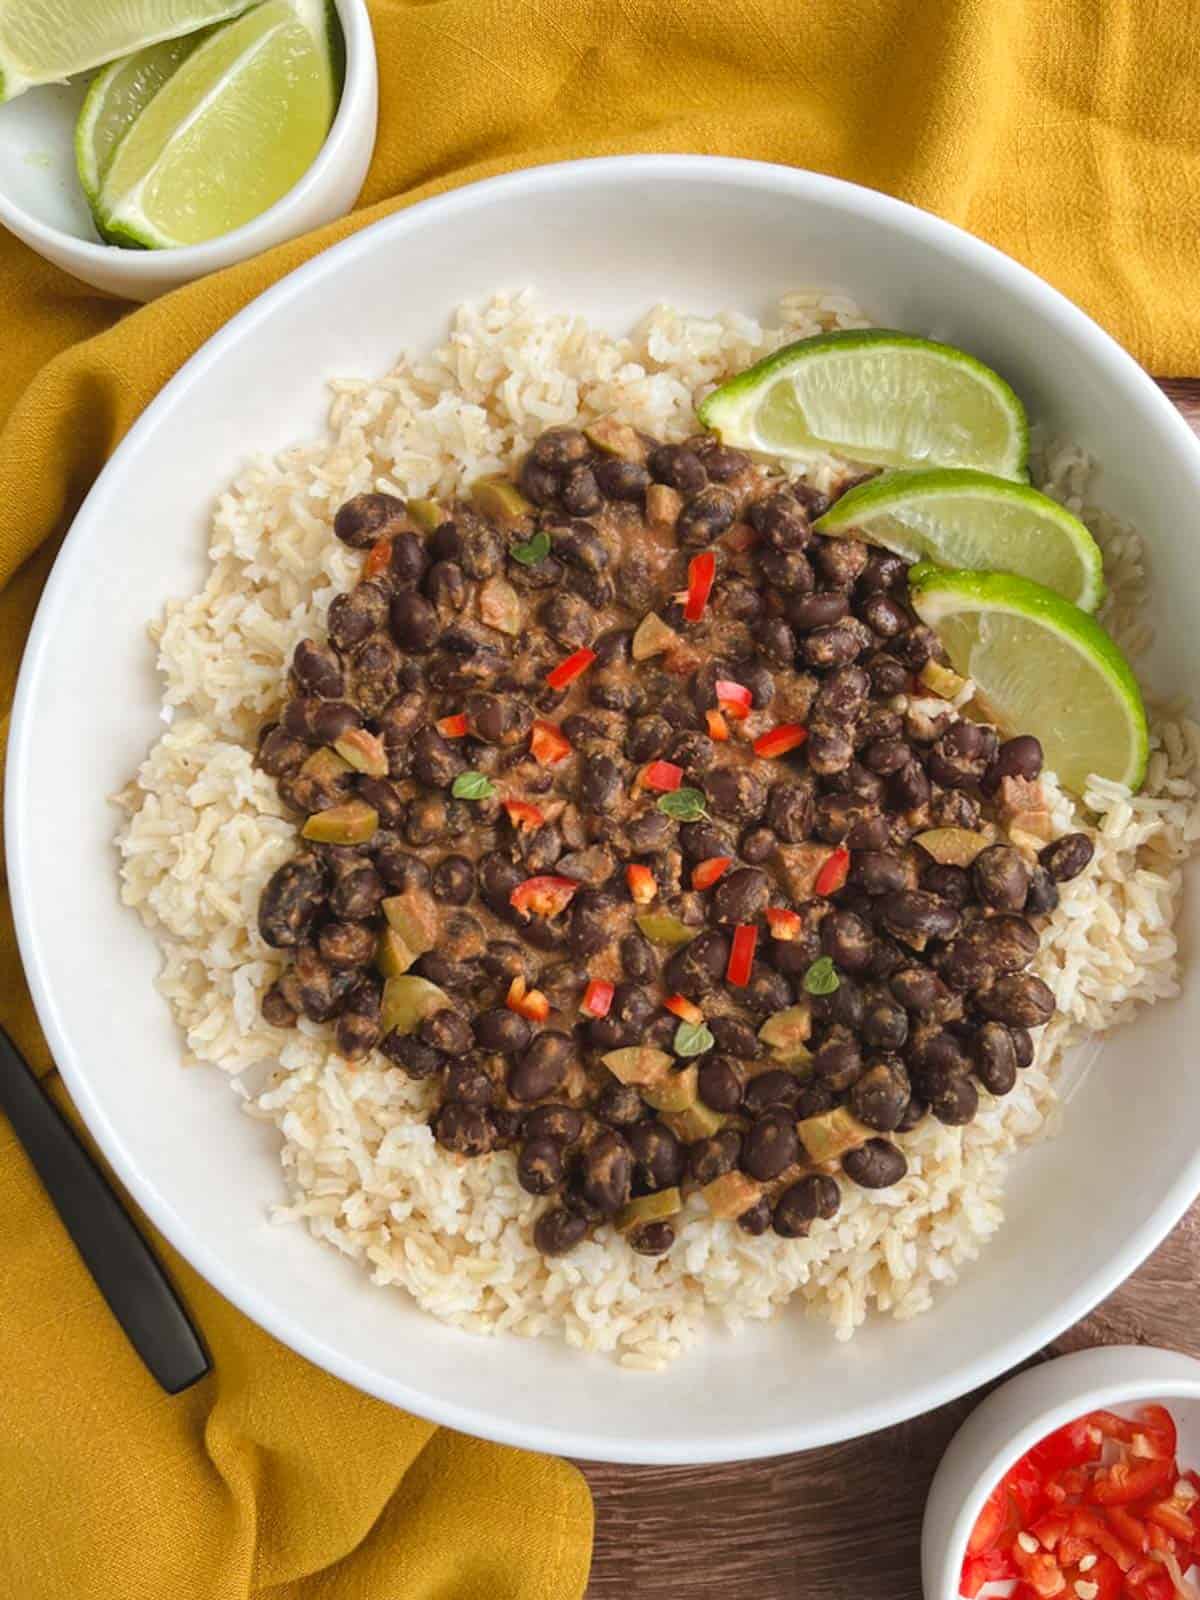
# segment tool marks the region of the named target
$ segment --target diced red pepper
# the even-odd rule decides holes
[[[830,896],[843,887],[848,875],[850,863],[850,851],[843,846],[838,846],[821,867],[814,882],[814,893],[819,896]]]
[[[685,621],[691,623],[699,622],[703,616],[714,584],[716,572],[716,557],[714,551],[706,550],[691,559],[688,569],[688,586],[683,615]]]
[[[1054,1477],[1047,1479],[1044,1484],[1044,1491],[1047,1498],[1061,1505],[1070,1499],[1079,1497],[1086,1491],[1089,1481],[1089,1474],[1084,1467],[1066,1468]]]
[[[694,1024],[702,1023],[704,1019],[704,1014],[701,1008],[681,994],[673,994],[663,1001],[664,1007],[682,1020]]]
[[[1174,1483],[1176,1475],[1174,1464],[1171,1460],[1153,1459],[1138,1460],[1127,1458],[1099,1469],[1089,1487],[1088,1498],[1097,1504],[1129,1504],[1160,1493]]]
[[[803,926],[802,918],[794,911],[781,907],[768,907],[765,914],[771,938],[785,942],[792,942],[798,938]]]
[[[1122,1573],[1115,1563],[1107,1556],[1101,1555],[1086,1572],[1080,1572],[1077,1578],[1073,1578],[1072,1588],[1067,1593],[1077,1595],[1079,1591],[1075,1584],[1081,1581],[1094,1587],[1093,1600],[1120,1600],[1123,1588]]]
[[[1147,1558],[1132,1569],[1124,1576],[1125,1592],[1138,1600],[1176,1600],[1177,1589],[1160,1562]]]
[[[691,881],[694,890],[704,890],[716,883],[732,863],[733,857],[711,857],[700,862],[693,868]]]
[[[1099,1431],[1090,1418],[1084,1417],[1056,1430],[1031,1450],[1026,1458],[1034,1467],[1044,1474],[1058,1471],[1064,1468],[1078,1466],[1099,1459],[1102,1447],[1102,1439]]]
[[[753,704],[753,696],[750,690],[735,680],[716,680],[715,690],[721,710],[728,716],[741,721],[748,716]]]
[[[1052,1597],[1063,1593],[1066,1588],[1066,1578],[1053,1554],[1044,1550],[1026,1551],[1018,1537],[1011,1546],[1011,1553],[1014,1561],[1026,1581],[1040,1600],[1048,1600]]]
[[[1164,1530],[1176,1539],[1190,1545],[1195,1535],[1189,1508],[1182,1505],[1172,1498],[1153,1503],[1146,1509],[1145,1514],[1149,1522]]]
[[[581,648],[566,658],[547,674],[546,681],[551,688],[556,689],[564,688],[581,675],[596,660],[596,652],[587,648]]]
[[[1172,1417],[1165,1407],[1151,1403],[1140,1410],[1131,1443],[1132,1453],[1136,1456],[1147,1456],[1158,1459],[1174,1459],[1177,1448],[1177,1431]]]
[[[1001,1483],[992,1490],[975,1521],[966,1548],[969,1555],[980,1554],[994,1547],[1006,1531],[1012,1531],[1009,1499]]]
[[[1144,1554],[1151,1548],[1146,1526],[1139,1513],[1118,1505],[1110,1505],[1105,1508],[1103,1515],[1116,1536],[1132,1551]]]
[[[506,998],[506,1006],[531,1021],[545,1021],[551,1010],[547,996],[538,990],[529,990],[523,977],[517,976],[512,979]]]
[[[509,896],[510,904],[526,919],[534,915],[544,918],[552,918],[560,914],[570,902],[579,886],[577,882],[564,876],[540,875],[525,880],[514,889]]]
[[[571,745],[559,727],[551,722],[537,718],[532,725],[531,738],[531,753],[541,765],[553,765],[571,753]]]
[[[783,755],[797,748],[805,742],[808,736],[807,731],[800,723],[786,723],[777,725],[754,740],[753,747],[755,754],[764,759],[773,759]]]
[[[1071,1531],[1076,1537],[1087,1541],[1112,1559],[1123,1572],[1132,1566],[1136,1557],[1136,1551],[1125,1544],[1109,1524],[1102,1513],[1090,1507],[1079,1506],[1072,1509],[1069,1518]]]
[[[1016,1462],[1001,1481],[1003,1486],[1009,1494],[1023,1522],[1028,1523],[1042,1509],[1046,1502],[1044,1477],[1027,1455]]]
[[[1057,1551],[1062,1541],[1069,1534],[1069,1525],[1066,1517],[1056,1512],[1051,1512],[1032,1524],[1029,1530],[1037,1541],[1048,1549]],[[1069,1564],[1064,1557],[1064,1564]]]
[[[998,1549],[993,1549],[977,1555],[970,1555],[964,1560],[960,1582],[960,1593],[968,1600],[974,1600],[985,1584],[1009,1580],[1017,1576],[1017,1569],[1008,1552]]]
[[[374,579],[387,570],[390,564],[392,552],[392,538],[384,537],[376,541],[372,546],[363,565],[362,574],[363,579]]]
[[[545,823],[545,816],[538,807],[529,802],[518,800],[504,800],[503,805],[511,824],[520,831],[527,832],[534,831]]]
[[[708,733],[710,738],[717,742],[726,742],[729,738],[729,730],[727,721],[721,711],[709,709],[705,714]]]
[[[633,863],[626,866],[626,879],[630,894],[635,903],[641,905],[651,904],[658,894],[658,885],[653,873],[649,867],[639,863]]]
[[[745,986],[750,979],[759,930],[753,925],[738,925],[733,932],[730,955],[726,971],[726,981],[734,986]]]
[[[602,1018],[606,1016],[611,1006],[614,997],[615,989],[613,983],[602,980],[590,980],[586,988],[580,1007],[582,1012],[594,1018]]]
[[[436,724],[436,729],[445,739],[456,739],[465,737],[469,731],[469,720],[465,713],[461,713],[440,719]]]
[[[683,769],[679,765],[663,760],[655,760],[642,769],[639,780],[641,786],[660,792],[672,792],[680,787],[683,777]]]

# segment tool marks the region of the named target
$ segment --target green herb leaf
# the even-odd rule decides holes
[[[469,770],[458,775],[453,782],[451,792],[455,799],[479,800],[488,798],[496,792],[496,785],[484,774],[477,771]]]
[[[803,979],[804,990],[813,995],[825,995],[835,992],[840,986],[840,979],[837,973],[832,959],[826,955],[815,960],[808,968]]]
[[[712,1049],[715,1042],[714,1037],[704,1022],[696,1023],[681,1021],[674,1035],[673,1048],[676,1055],[683,1057],[698,1056]]]
[[[527,540],[511,546],[509,552],[513,559],[527,566],[539,565],[547,556],[551,548],[551,540],[546,532],[539,530]]]
[[[662,795],[657,803],[657,807],[661,812],[678,821],[685,822],[700,820],[708,816],[704,803],[706,798],[702,791],[688,787],[684,787]]]

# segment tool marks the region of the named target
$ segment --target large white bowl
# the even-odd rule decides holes
[[[767,316],[777,293],[803,283],[844,286],[881,321],[965,345],[1010,378],[1036,418],[1064,431],[1103,457],[1102,502],[1144,527],[1152,544],[1161,678],[1177,691],[1194,685],[1200,577],[1191,530],[1200,495],[1200,448],[1150,379],[1084,315],[1019,266],[958,230],[881,195],[800,171],[733,161],[663,157],[565,164],[487,182],[413,208],[353,237],[278,284],[217,335],[162,392],[118,451],[78,516],[47,587],[23,665],[11,737],[7,805],[9,870],[21,948],[49,1043],[79,1108],[123,1181],[164,1233],[229,1298],[294,1348],[362,1389],[470,1433],[587,1458],[677,1463],[736,1459],[801,1449],[877,1429],[961,1395],[1042,1346],[1112,1289],[1161,1239],[1200,1188],[1200,1084],[1191,1049],[1200,1028],[1200,984],[1111,1041],[1073,1105],[1061,1138],[1022,1157],[1012,1177],[1007,1227],[930,1315],[903,1326],[880,1318],[845,1347],[797,1310],[736,1340],[716,1333],[662,1376],[634,1375],[550,1341],[477,1340],[443,1327],[298,1230],[270,1226],[266,1208],[280,1193],[272,1130],[240,1116],[220,1073],[179,1070],[180,1039],[154,987],[154,943],[117,898],[109,794],[125,784],[161,725],[146,619],[203,580],[206,521],[216,491],[251,451],[274,450],[321,427],[328,377],[384,370],[401,347],[436,341],[455,302],[501,287],[538,286],[547,302],[622,329],[661,297],[700,311],[732,306]]]

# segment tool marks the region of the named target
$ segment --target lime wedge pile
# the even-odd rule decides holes
[[[822,536],[865,539],[916,563],[909,571],[910,600],[920,618],[937,631],[956,670],[977,684],[981,706],[1007,734],[1030,732],[1041,740],[1047,764],[1065,786],[1081,794],[1092,774],[1138,788],[1144,779],[1148,747],[1147,721],[1137,680],[1119,648],[1091,615],[1104,597],[1102,552],[1078,517],[1027,484],[1028,423],[1020,400],[1005,380],[966,351],[884,329],[826,333],[787,346],[719,387],[699,406],[699,417],[726,444],[799,462],[827,452],[886,470],[843,495],[814,525]]]
[[[109,61],[90,86],[76,130],[76,166],[99,233],[110,243],[150,249],[199,243],[236,229],[268,209],[296,183],[320,152],[336,111],[342,76],[342,40],[331,0],[79,0],[0,0],[0,99]]]

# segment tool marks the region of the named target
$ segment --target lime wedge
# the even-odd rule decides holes
[[[1005,733],[1032,732],[1042,743],[1046,764],[1066,787],[1081,795],[1091,774],[1139,788],[1145,774],[1148,746],[1146,717],[1139,687],[1125,656],[1094,619],[1043,586],[1007,573],[951,571],[925,564],[909,571],[910,597],[917,614],[939,634],[956,671],[975,680],[988,711]]]
[[[90,205],[94,206],[117,145],[151,99],[207,33],[200,32],[155,44],[110,64],[94,78],[82,107],[75,135],[76,162],[81,182]]]
[[[251,0],[0,0],[0,101],[8,100],[34,85],[57,82],[144,47],[190,33],[206,25],[226,20],[244,11]]]
[[[868,329],[834,332],[791,343],[727,382],[702,401],[698,417],[727,444],[796,460],[826,452],[881,466],[910,467],[935,465],[972,467],[1024,481],[1029,432],[1023,407],[1008,384],[988,367],[961,350],[898,332]]]
[[[160,248],[197,243],[222,235],[253,219],[279,200],[312,164],[329,131],[340,90],[337,24],[328,0],[269,0],[210,33],[164,83],[120,142],[103,181],[95,209],[99,225],[110,240],[135,247]]]
[[[821,534],[862,537],[912,561],[928,560],[946,568],[1009,571],[1044,585],[1088,612],[1094,611],[1104,595],[1102,554],[1084,524],[1057,502],[1024,484],[970,469],[945,468],[922,472],[896,471],[849,490],[814,525]]]

